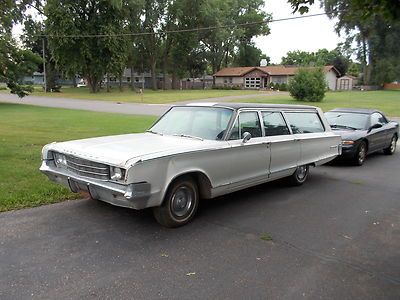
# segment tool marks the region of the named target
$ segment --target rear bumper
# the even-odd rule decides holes
[[[99,200],[118,206],[136,209],[141,209],[149,207],[149,200],[151,196],[151,185],[147,183],[120,184],[112,182],[83,177],[63,169],[57,168],[52,160],[43,160],[40,169],[50,180],[68,187],[73,193],[82,192],[88,192],[93,199]]]

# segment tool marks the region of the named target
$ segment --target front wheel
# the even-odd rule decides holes
[[[391,140],[391,142],[389,147],[384,149],[384,154],[389,155],[390,155],[394,154],[396,149],[397,139],[396,135],[394,135]]]
[[[295,186],[299,186],[303,184],[306,180],[308,176],[309,172],[309,166],[307,165],[301,165],[303,166],[298,166],[295,172],[289,177],[288,178],[289,184]]]
[[[367,152],[367,146],[365,142],[363,140],[359,145],[355,154],[355,156],[353,159],[353,164],[357,166],[362,166],[364,163],[366,158]]]
[[[172,183],[167,192],[162,205],[153,209],[153,213],[156,220],[163,226],[171,228],[182,226],[189,222],[194,216],[197,210],[199,202],[199,195],[197,186],[191,177],[184,177]]]

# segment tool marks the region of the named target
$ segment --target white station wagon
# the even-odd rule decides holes
[[[48,144],[43,149],[41,171],[52,180],[68,187],[74,192],[86,191],[91,197],[114,205],[136,209],[153,207],[154,215],[159,223],[168,227],[175,227],[183,225],[190,221],[196,213],[200,198],[212,198],[252,186],[285,177],[293,184],[300,185],[307,179],[309,167],[323,164],[333,159],[341,153],[341,138],[333,133],[321,110],[311,106],[246,104],[221,104],[200,103],[171,107],[146,133],[102,137]]]

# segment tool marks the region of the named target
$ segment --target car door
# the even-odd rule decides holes
[[[295,139],[300,143],[301,153],[298,165],[302,165],[316,163],[337,156],[338,152],[338,136],[326,132],[323,124],[317,112],[315,111],[290,111],[284,113],[285,117],[289,124]]]
[[[291,133],[281,112],[275,111],[261,111],[262,120],[262,124],[264,128],[265,139],[270,148],[271,153],[270,160],[269,176],[272,178],[277,178],[291,175],[295,170],[301,154],[300,143],[297,142]]]
[[[388,133],[387,122],[385,124],[384,120],[384,118],[380,113],[376,112],[371,114],[370,119],[370,128],[373,126],[378,124],[382,126],[383,127],[370,129],[370,130],[368,134],[369,146],[369,152],[373,152],[385,148]]]
[[[256,184],[267,180],[268,176],[270,160],[270,149],[263,136],[259,115],[257,111],[240,111],[233,125],[230,136],[228,141],[231,147],[229,151],[230,165],[226,167],[230,169],[230,189],[235,190]],[[243,142],[243,134],[248,131],[252,136],[250,140],[246,142]]]

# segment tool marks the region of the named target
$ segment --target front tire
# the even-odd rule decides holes
[[[303,166],[298,166],[296,170],[288,179],[289,184],[293,186],[299,186],[303,184],[306,180],[308,176],[309,172],[309,166],[307,165],[301,165]]]
[[[356,153],[353,159],[353,164],[357,166],[362,166],[364,163],[366,158],[367,152],[367,146],[365,142],[363,140],[359,145],[357,149]]]
[[[191,177],[183,177],[178,179],[172,183],[168,190],[161,206],[153,208],[153,214],[158,223],[165,227],[172,228],[183,226],[189,222],[194,216],[197,210],[199,202],[199,198],[198,187]]]
[[[383,150],[384,154],[388,155],[392,155],[394,154],[396,149],[397,139],[396,135],[394,135],[391,140],[390,146],[387,148],[386,148]]]

